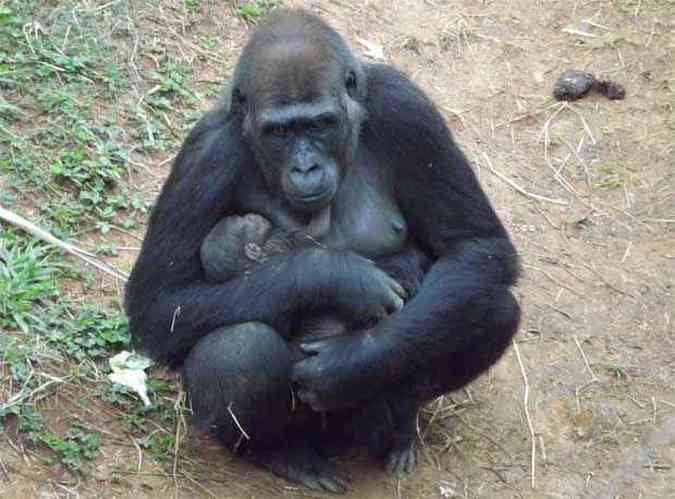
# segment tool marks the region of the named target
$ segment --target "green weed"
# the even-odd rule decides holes
[[[27,197],[30,203],[38,193],[43,201],[38,208],[54,228],[68,235],[77,226],[80,230],[83,222],[110,221],[124,211],[132,215],[136,210],[131,206],[129,190],[121,180],[128,167],[128,137],[118,123],[117,100],[120,92],[128,87],[128,75],[112,62],[115,49],[104,37],[98,36],[96,10],[77,10],[77,2],[60,2],[52,7],[45,7],[42,2],[10,0],[3,3],[0,12],[0,87],[3,95],[0,99],[0,142],[7,146],[0,149],[0,172],[4,172],[13,191],[13,203]],[[20,127],[15,129],[19,119]]]
[[[244,3],[237,8],[236,15],[240,17],[245,21],[252,24],[255,24],[268,13],[276,7],[277,7],[279,2],[274,0],[255,0]]]
[[[123,313],[111,311],[89,303],[76,308],[69,304],[53,305],[45,325],[39,328],[39,332],[43,333],[51,345],[78,360],[88,358],[96,360],[104,358],[128,346],[130,342],[127,319]]]
[[[19,328],[25,332],[29,330],[31,326],[42,322],[41,316],[47,299],[58,297],[57,279],[63,268],[61,264],[57,263],[54,252],[42,243],[17,236],[14,232],[4,231],[0,227],[0,275],[0,327]]]
[[[74,425],[63,437],[51,432],[43,432],[38,434],[38,440],[49,447],[68,470],[78,473],[81,469],[83,459],[90,460],[94,459],[98,453],[100,446],[100,438],[98,434],[89,431],[78,425]]]

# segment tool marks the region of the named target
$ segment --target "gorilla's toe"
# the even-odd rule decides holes
[[[386,458],[386,469],[389,474],[395,476],[399,476],[405,473],[411,473],[416,468],[417,462],[417,456],[414,444],[411,441],[409,444],[402,446],[397,446],[389,452]]]
[[[349,476],[339,471],[333,463],[306,446],[302,448],[252,452],[247,458],[252,462],[268,469],[278,476],[303,485],[314,490],[327,491],[340,494],[345,493],[349,488],[351,480]]]

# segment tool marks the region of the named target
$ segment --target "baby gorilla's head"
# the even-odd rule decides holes
[[[241,216],[230,216],[225,218],[218,223],[207,236],[201,246],[201,260],[207,282],[224,282],[231,278],[248,270],[257,264],[272,256],[284,254],[298,245],[300,235],[296,232],[277,229],[265,218],[256,214],[248,214]]]

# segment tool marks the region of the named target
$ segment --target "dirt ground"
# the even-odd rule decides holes
[[[338,461],[354,475],[352,498],[421,497],[428,498],[675,498],[675,124],[675,2],[664,0],[628,0],[573,2],[530,0],[445,0],[285,1],[284,5],[310,8],[331,22],[363,57],[383,60],[401,67],[434,98],[522,254],[525,275],[516,291],[525,311],[516,344],[496,366],[467,389],[431,403],[419,421],[421,465],[413,475],[397,481],[386,476],[379,465],[357,452]],[[0,480],[0,497],[230,497],[234,498],[321,497],[234,460],[211,441],[189,430],[173,463],[157,463],[132,441],[103,436],[101,453],[90,476],[78,480],[7,449],[0,452],[9,480]],[[186,43],[206,34],[216,39],[220,62],[195,60],[196,80],[226,80],[251,27],[233,15],[231,5],[211,0],[188,13],[177,7],[166,20],[184,19],[182,35]],[[612,101],[595,94],[566,105],[551,98],[552,85],[561,72],[574,67],[624,84],[626,100]],[[168,155],[145,160],[153,174],[139,183],[151,200],[168,172]],[[115,414],[109,411],[81,413],[83,419],[100,428],[108,428]],[[126,253],[107,261],[128,271],[135,253]],[[131,3],[129,16],[150,16],[150,5]],[[111,231],[108,240],[137,246],[133,238]],[[140,30],[139,44],[152,44],[156,34]],[[54,413],[67,400],[55,400]],[[97,286],[111,288],[106,277]]]

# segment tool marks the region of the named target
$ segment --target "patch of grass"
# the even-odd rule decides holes
[[[150,92],[146,100],[154,108],[160,110],[171,110],[174,102],[182,100],[187,104],[195,104],[196,96],[187,86],[189,79],[189,75],[185,67],[174,63],[169,63],[152,74],[157,83]]]
[[[43,322],[42,316],[46,301],[58,296],[57,279],[63,269],[62,265],[57,262],[54,251],[42,243],[24,238],[11,231],[1,231],[0,236],[0,327],[17,328],[27,332],[32,326]]]
[[[626,367],[616,364],[606,364],[601,367],[607,372],[607,373],[613,377],[618,380],[628,380],[629,376]]]
[[[76,308],[69,304],[63,305],[54,305],[45,325],[39,328],[40,332],[44,334],[50,344],[77,360],[82,360],[86,358],[97,360],[102,359],[128,346],[130,342],[127,319],[122,312],[108,310],[92,304],[86,304]]]
[[[192,76],[185,66],[171,62],[162,66],[152,74],[154,85],[143,98],[140,104],[134,108],[129,124],[135,129],[134,139],[142,145],[142,150],[147,153],[165,151],[181,142],[186,132],[195,122],[191,119],[185,119],[190,110],[195,110],[201,96],[189,87]],[[204,110],[199,110],[200,117]]]
[[[240,5],[235,11],[237,16],[238,16],[248,23],[255,24],[259,21],[272,10],[278,6],[280,2],[273,0],[255,0],[253,1],[249,1]]]
[[[13,382],[20,385],[29,378],[30,368],[30,362],[34,354],[33,349],[30,344],[20,341],[15,337],[4,336],[0,341],[0,352],[2,355],[2,362],[7,370],[10,377]],[[7,414],[0,411],[0,418]],[[7,409],[11,408],[8,405]],[[15,411],[10,412],[15,413]]]
[[[39,435],[44,432],[46,427],[44,419],[42,415],[31,407],[26,405],[22,409],[19,415],[18,426],[18,431],[26,437],[29,442],[34,445],[39,442]]]
[[[123,212],[133,217],[137,211],[137,204],[131,202],[132,195],[121,178],[128,168],[128,137],[119,123],[118,100],[122,91],[128,88],[128,74],[115,63],[115,47],[109,40],[101,36],[99,27],[104,18],[97,13],[99,9],[82,9],[80,2],[68,1],[48,6],[39,1],[7,0],[0,9],[0,89],[3,95],[0,103],[0,168],[13,192],[13,202],[24,200],[31,204],[37,195],[43,200],[38,207],[51,226],[63,234],[70,234],[76,226],[81,231],[83,222],[96,226],[99,221],[109,222]]]
[[[165,432],[156,432],[144,439],[140,439],[139,442],[140,447],[148,450],[157,461],[162,462],[168,462],[173,459],[173,454],[175,446],[175,437],[173,434]]]
[[[595,167],[598,173],[598,177],[593,186],[603,189],[614,189],[623,187],[627,184],[629,185],[636,182],[639,182],[639,178],[636,173],[627,168],[622,165],[602,164]]]
[[[78,425],[74,425],[64,436],[60,436],[55,433],[46,431],[38,434],[38,440],[50,448],[56,455],[62,464],[71,472],[80,472],[83,460],[91,460],[95,458],[98,453],[100,446],[100,438],[98,434],[89,431]]]
[[[159,379],[149,378],[147,383],[149,394],[153,402],[153,406],[145,407],[137,396],[126,387],[119,385],[108,385],[100,396],[103,400],[122,410],[118,412],[117,418],[127,431],[136,434],[143,434],[147,432],[148,419],[153,419],[171,427],[175,426],[177,415],[177,410],[175,406],[175,401],[178,391],[178,384]]]

